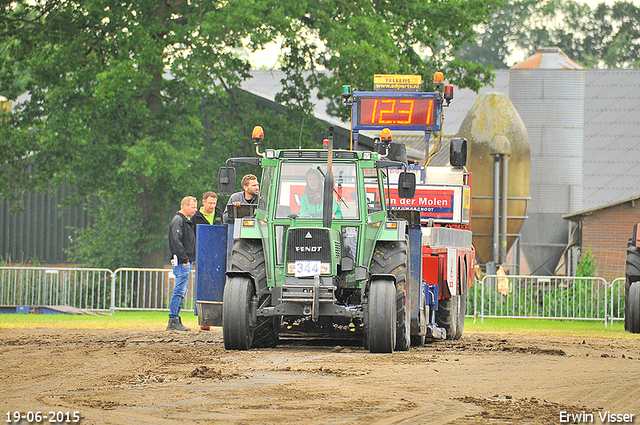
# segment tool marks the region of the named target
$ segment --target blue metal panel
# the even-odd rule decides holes
[[[419,225],[409,225],[409,266],[409,276],[407,276],[408,306],[411,319],[411,335],[417,335],[419,330],[420,308],[423,302],[424,295],[421,284],[422,280],[422,251],[421,247],[422,239],[422,233]]]
[[[231,264],[231,255],[233,250],[234,238],[235,219],[230,219],[227,227],[226,251],[227,259],[227,265],[226,270],[230,272]]]
[[[196,302],[201,301],[217,301],[222,302],[226,276],[225,275],[227,264],[227,226],[221,225],[203,225],[199,224],[197,228],[196,255],[196,274],[195,278],[196,292]]]

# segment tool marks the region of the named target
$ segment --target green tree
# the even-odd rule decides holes
[[[477,39],[463,46],[458,56],[463,59],[474,61],[500,68],[507,68],[507,58],[517,50],[523,50],[527,56],[533,54],[539,47],[554,46],[560,47],[569,57],[586,67],[615,68],[640,67],[640,45],[636,42],[640,37],[640,7],[626,1],[617,1],[611,6],[601,2],[594,10],[584,3],[572,0],[529,0],[505,1],[491,12],[491,18],[488,23],[477,27],[478,35]]]
[[[147,0],[114,2],[110,0],[64,1],[4,1],[0,3],[0,51],[6,61],[0,68],[0,94],[16,98],[16,77],[22,76],[21,86],[29,92],[29,99],[16,107],[14,113],[0,120],[0,196],[18,198],[26,191],[48,190],[64,183],[78,187],[77,201],[90,208],[96,218],[93,226],[79,232],[74,258],[99,266],[163,266],[167,224],[184,194],[198,195],[213,186],[217,168],[228,155],[248,155],[254,148],[249,136],[253,124],[263,124],[271,147],[290,146],[304,128],[305,140],[319,131],[311,116],[310,94],[314,88],[333,101],[332,113],[345,116],[339,100],[342,83],[369,90],[373,73],[407,73],[423,75],[427,83],[435,70],[448,70],[451,81],[476,89],[493,78],[485,68],[453,59],[453,52],[473,36],[473,26],[483,22],[492,1],[462,0],[453,2],[379,1],[232,0],[224,3],[193,0]],[[247,54],[274,40],[281,40],[285,54],[280,65],[287,75],[276,101],[289,108],[277,115],[257,106],[254,98],[238,89],[243,80],[249,78]],[[331,73],[318,72],[323,67]]]

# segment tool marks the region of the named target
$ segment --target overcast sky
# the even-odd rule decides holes
[[[592,9],[596,7],[598,4],[603,2],[609,5],[613,5],[614,1],[612,0],[584,0],[584,3],[588,4]],[[636,5],[640,6],[640,0],[627,0]]]

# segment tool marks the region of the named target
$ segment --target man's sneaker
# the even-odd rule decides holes
[[[176,317],[174,318],[169,318],[169,321],[166,330],[169,331],[175,330],[176,331],[189,331],[190,329],[182,325],[180,317]]]

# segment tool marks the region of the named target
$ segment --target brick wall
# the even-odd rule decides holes
[[[583,253],[589,246],[597,266],[596,276],[604,278],[608,280],[625,276],[626,251],[628,240],[632,235],[633,223],[640,223],[640,199],[633,202],[628,202],[600,210],[594,211],[587,215],[581,217],[582,225],[582,243]]]

